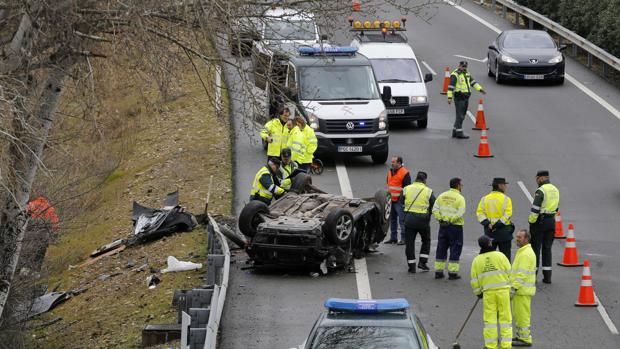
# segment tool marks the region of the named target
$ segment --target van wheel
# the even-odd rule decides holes
[[[384,164],[387,160],[389,155],[387,150],[383,152],[377,153],[372,154],[371,157],[374,164]]]

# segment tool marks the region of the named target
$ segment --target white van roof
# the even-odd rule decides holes
[[[370,59],[391,58],[397,58],[416,59],[413,49],[406,43],[393,43],[373,42],[368,43],[360,43],[358,47],[358,52],[363,55]]]

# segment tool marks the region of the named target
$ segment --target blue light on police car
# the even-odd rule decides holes
[[[299,47],[298,50],[299,54],[304,55],[324,54],[327,55],[351,55],[357,52],[357,48],[348,46],[342,47],[329,46],[319,47],[313,46],[315,47],[310,47],[304,46],[306,47]]]
[[[361,121],[363,122],[359,122],[360,127],[361,126],[365,126],[365,122]]]
[[[407,300],[402,298],[398,299],[389,299],[367,300],[348,299],[330,298],[325,301],[324,307],[331,311],[336,311],[358,313],[378,313],[385,312],[402,311],[408,309],[410,305]]]

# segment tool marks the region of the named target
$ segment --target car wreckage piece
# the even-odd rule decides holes
[[[336,268],[349,265],[352,257],[361,258],[371,247],[384,239],[388,230],[391,206],[390,195],[386,190],[379,190],[372,199],[358,199],[314,191],[309,175],[301,174],[296,177],[294,181],[305,184],[296,186],[296,190],[287,193],[273,202],[269,206],[260,201],[250,201],[241,211],[238,222],[240,232],[250,239],[245,245],[245,249],[255,266],[300,266]]]

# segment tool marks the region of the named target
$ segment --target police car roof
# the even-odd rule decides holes
[[[370,43],[363,43],[359,45],[358,52],[370,59],[394,58],[395,59],[416,59],[413,49],[408,44],[404,43],[368,42]]]
[[[307,11],[300,10],[288,8],[283,8],[277,7],[279,8],[270,9],[264,13],[264,17],[270,19],[280,19],[290,21],[314,20],[314,15]]]
[[[297,54],[291,56],[290,60],[296,67],[319,66],[323,65],[336,66],[371,66],[370,61],[363,55],[358,54],[348,55],[327,56],[322,54],[310,55],[301,55]]]

